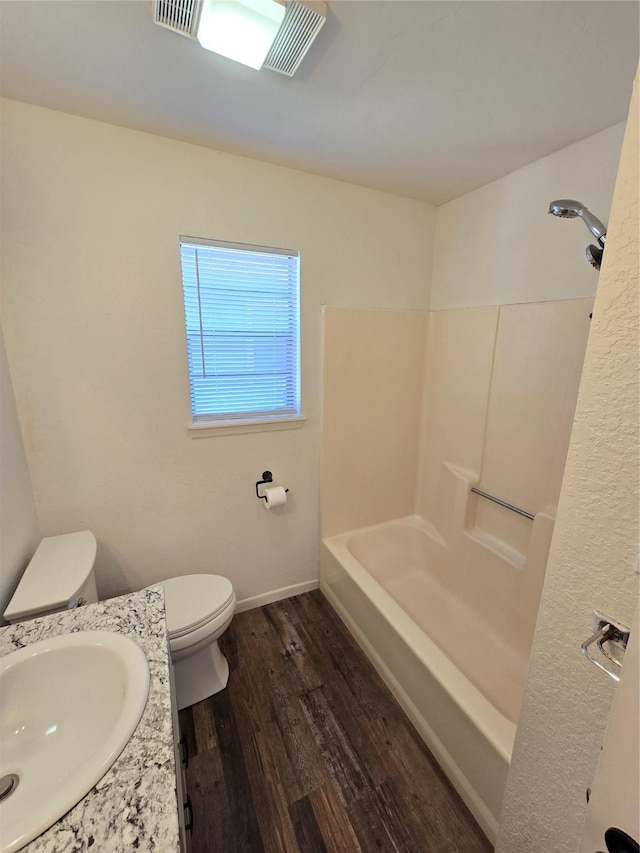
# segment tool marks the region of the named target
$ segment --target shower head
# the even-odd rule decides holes
[[[585,253],[587,261],[597,270],[600,270],[601,266],[604,249],[591,244],[586,249]]]
[[[578,211],[582,209],[583,205],[577,201],[566,199],[553,201],[549,206],[549,214],[563,218],[574,218],[578,216]]]
[[[567,199],[559,199],[551,203],[549,207],[549,213],[560,218],[574,218],[578,217],[582,219],[598,242],[600,247],[604,247],[606,240],[606,228],[600,220],[596,217],[581,203],[575,200]]]

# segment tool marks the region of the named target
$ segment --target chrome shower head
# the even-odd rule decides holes
[[[552,202],[549,206],[549,214],[563,218],[574,218],[579,215],[579,211],[583,208],[582,204],[576,201],[567,199],[560,199]]]
[[[602,222],[596,217],[580,202],[570,199],[560,199],[552,202],[549,206],[549,213],[560,218],[574,218],[578,217],[582,219],[598,242],[600,247],[604,247],[606,240],[606,228]]]

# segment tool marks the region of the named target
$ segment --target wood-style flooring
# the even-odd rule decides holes
[[[192,853],[408,853],[486,853],[492,849],[397,703],[322,594],[318,590],[237,615],[221,642],[232,669],[228,689],[180,713],[181,729],[191,754],[186,779],[194,816]]]

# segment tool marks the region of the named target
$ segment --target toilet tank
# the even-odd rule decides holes
[[[44,538],[26,569],[8,606],[4,612],[4,618],[11,623],[19,622],[55,612],[98,601],[94,571],[97,543],[94,535],[89,531],[74,533]]]

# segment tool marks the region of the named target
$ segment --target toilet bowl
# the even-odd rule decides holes
[[[206,574],[192,574],[163,581],[169,647],[178,709],[183,709],[227,687],[229,664],[218,646],[218,640],[231,623],[236,605],[236,597],[231,582],[222,576]],[[44,538],[26,569],[4,614],[6,620],[13,623],[98,601],[94,571],[97,542],[90,531]]]
[[[229,672],[228,662],[219,648],[218,640],[228,627],[233,617],[236,605],[236,598],[232,585],[228,579],[221,576],[202,574],[176,577],[163,582],[169,643],[175,682],[178,710],[192,705],[223,689],[227,684]]]

